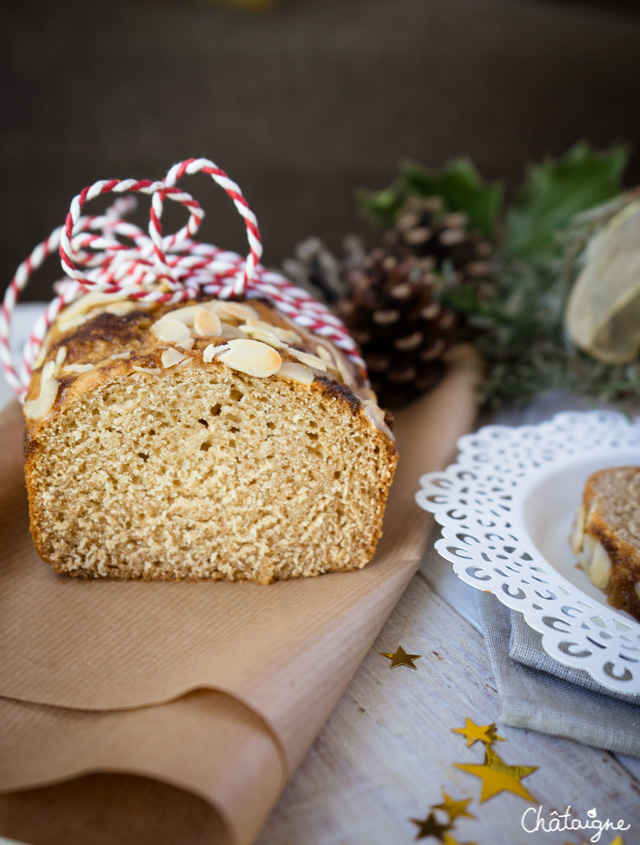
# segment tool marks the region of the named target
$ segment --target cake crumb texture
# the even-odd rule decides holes
[[[228,337],[214,339],[209,362],[202,354],[211,338],[171,346],[149,330],[154,318],[139,312],[116,317],[100,315],[53,340],[47,357],[51,361],[63,343],[70,352],[55,373],[57,380],[55,405],[40,418],[27,420],[25,463],[33,539],[40,556],[59,572],[81,577],[154,580],[249,580],[261,582],[360,568],[371,559],[380,535],[385,502],[398,456],[381,413],[364,388],[352,387],[318,369],[302,380],[289,362],[281,375],[258,378],[224,364],[224,355],[212,354],[229,346]],[[36,398],[42,387],[41,375],[35,373],[31,392]],[[278,355],[300,366],[285,346]],[[177,365],[166,362],[167,350],[175,354]]]

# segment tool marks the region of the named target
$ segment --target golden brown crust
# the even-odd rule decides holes
[[[50,515],[42,503],[47,481],[42,475],[42,458],[49,433],[56,422],[78,403],[84,402],[107,386],[132,377],[171,378],[176,369],[163,365],[163,351],[177,347],[183,358],[178,367],[182,373],[203,372],[223,376],[227,368],[218,358],[203,361],[203,351],[210,346],[222,346],[228,342],[228,336],[194,338],[192,348],[182,348],[160,340],[150,327],[171,311],[198,304],[194,301],[180,306],[131,307],[121,314],[99,310],[80,323],[66,328],[55,325],[48,338],[48,348],[39,368],[34,372],[27,399],[33,403],[38,399],[48,364],[50,371],[58,360],[55,372],[57,392],[50,410],[41,416],[28,419],[24,442],[25,469],[33,538],[38,554],[58,571],[70,572],[52,547],[51,533],[44,530]],[[250,306],[258,312],[260,320],[286,331],[296,331],[301,340],[277,348],[283,362],[299,364],[301,359],[295,352],[315,356],[319,345],[330,351],[340,364],[324,371],[316,370],[311,385],[292,385],[302,396],[309,393],[335,413],[349,416],[355,431],[375,445],[385,472],[380,481],[372,511],[375,515],[370,524],[362,527],[367,537],[365,552],[353,565],[361,568],[373,555],[382,532],[384,507],[397,461],[397,449],[385,430],[384,416],[372,403],[371,395],[359,370],[326,341],[300,330],[267,303],[251,300]],[[118,572],[118,578],[136,577],[145,580],[171,580],[196,579],[200,576],[164,568],[153,571]],[[265,565],[257,572],[248,573],[245,578],[265,583],[291,575]],[[223,578],[244,579],[243,573],[216,572],[203,575],[208,581]],[[95,572],[76,567],[71,573],[79,577],[93,577]],[[229,319],[229,324],[237,331],[238,324]],[[73,370],[79,366],[86,370],[79,372]]]

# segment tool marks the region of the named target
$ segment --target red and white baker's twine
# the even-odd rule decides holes
[[[96,182],[74,198],[64,226],[56,228],[18,268],[7,290],[0,314],[0,358],[7,380],[23,402],[26,395],[35,361],[49,327],[63,308],[88,292],[119,293],[131,299],[173,304],[192,299],[201,293],[225,299],[241,295],[248,297],[266,296],[281,311],[301,326],[329,339],[360,366],[365,367],[354,342],[339,319],[304,290],[294,285],[281,275],[260,265],[262,246],[256,218],[238,186],[214,163],[206,159],[189,159],[174,165],[162,181],[138,180],[105,180]],[[205,214],[200,204],[188,193],[175,186],[185,174],[206,173],[226,191],[244,220],[250,249],[247,257],[193,240]],[[57,250],[67,277],[55,285],[57,294],[33,328],[18,369],[10,350],[10,324],[13,308],[33,273]],[[135,197],[119,197],[103,215],[83,217],[82,210],[87,201],[106,193],[144,194],[152,197],[148,233],[122,218],[136,205]],[[187,223],[176,233],[163,236],[161,220],[165,199],[180,203],[189,213]],[[134,245],[123,244],[122,238]]]

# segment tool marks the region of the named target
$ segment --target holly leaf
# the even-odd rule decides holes
[[[549,159],[528,167],[525,181],[514,204],[508,213],[504,251],[509,256],[538,263],[554,259],[561,254],[560,235],[575,215],[611,198],[622,190],[621,177],[629,157],[629,151],[626,145],[617,145],[600,152],[592,150],[586,142],[579,142],[560,159]]]
[[[358,204],[367,217],[378,225],[387,227],[392,225],[396,215],[408,197],[415,196],[427,198],[436,195],[442,198],[446,210],[452,212],[465,212],[469,218],[470,228],[478,230],[487,235],[492,235],[495,231],[503,194],[503,185],[497,182],[489,183],[484,181],[469,158],[459,158],[451,161],[441,168],[431,169],[411,160],[400,161],[399,175],[389,187],[379,192],[359,191],[356,196]]]

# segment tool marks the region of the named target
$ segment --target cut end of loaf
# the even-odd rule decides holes
[[[583,498],[574,526],[572,546],[580,565],[588,574],[594,585],[606,593],[610,604],[620,609],[624,609],[640,621],[640,467],[623,466],[610,468],[593,473],[586,482]]]
[[[350,404],[338,388],[316,379],[308,386],[281,378],[257,378],[232,370],[215,360],[207,368],[179,365],[161,375],[128,369],[124,361],[114,363],[114,374],[62,403],[44,425],[33,426],[27,438],[26,468],[34,542],[41,556],[59,572],[77,576],[128,579],[251,580],[261,582],[363,567],[371,558],[380,535],[383,512],[396,461],[396,450],[387,436],[372,426],[360,402]]]

